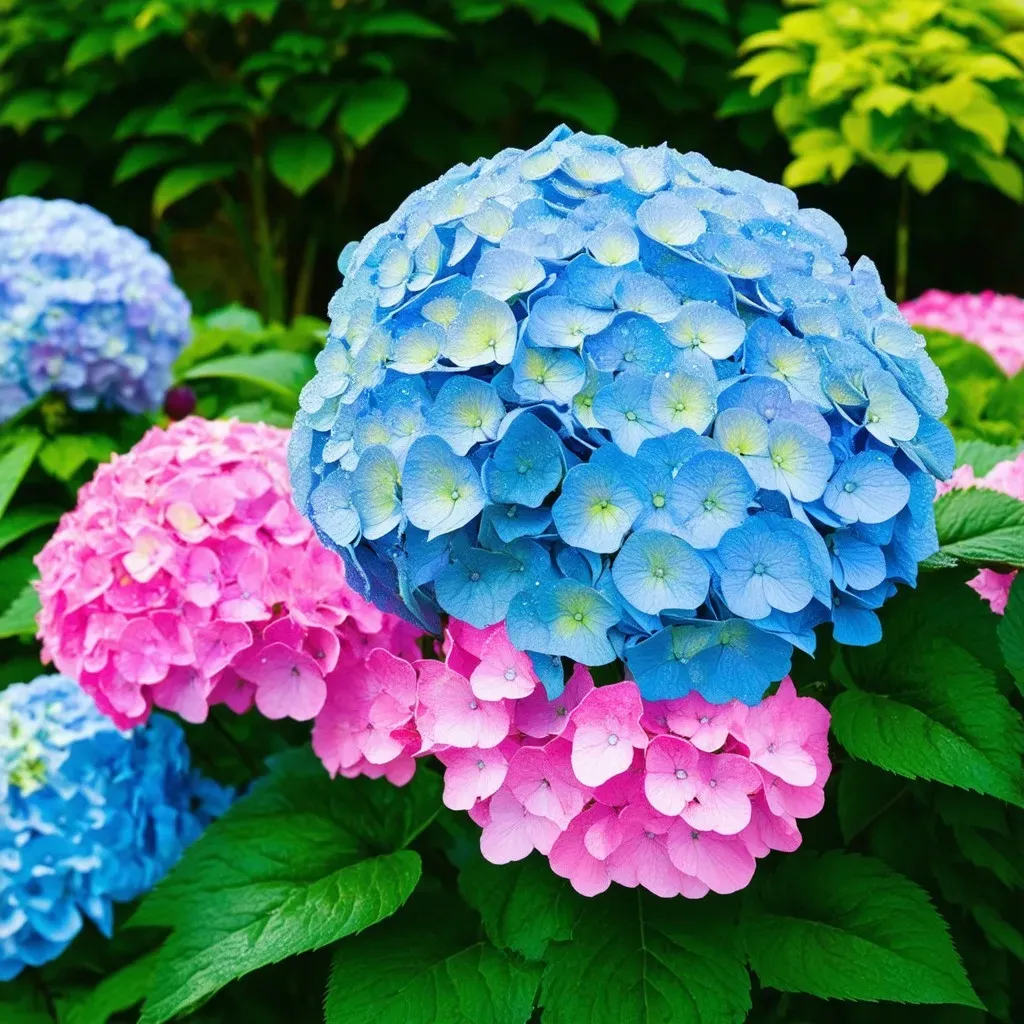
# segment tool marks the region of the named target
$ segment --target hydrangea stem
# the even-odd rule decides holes
[[[898,303],[906,302],[907,292],[909,266],[910,220],[910,185],[908,177],[904,174],[900,180],[900,196],[896,238],[896,269],[895,298]]]

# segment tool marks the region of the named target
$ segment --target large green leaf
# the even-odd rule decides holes
[[[882,678],[857,677],[858,686],[837,696],[831,706],[833,734],[851,755],[906,777],[929,779],[991,795],[1024,807],[1024,781],[1019,762],[1024,750],[1024,723],[997,687],[994,675],[963,649],[946,640],[934,638],[924,647],[892,653]]]
[[[983,1009],[969,982],[949,936],[947,926],[922,889],[881,862],[871,858],[835,851],[824,855],[798,854],[782,859],[774,875],[753,887],[745,901],[742,928],[750,963],[763,985],[789,992],[807,993],[824,998],[939,1004],[946,1002]]]
[[[388,124],[400,116],[408,103],[409,91],[405,83],[397,79],[380,77],[356,86],[345,101],[339,116],[339,127],[360,147],[365,146]]]
[[[548,950],[541,994],[544,1024],[577,1024],[584,1021],[605,1024],[741,1024],[750,1009],[749,978],[738,939],[737,929],[722,900],[695,902],[659,899],[642,889],[630,890],[614,887],[607,894],[585,902],[571,942],[554,944]]]
[[[36,616],[40,609],[40,602],[38,594],[34,586],[30,584],[23,589],[0,615],[0,639],[22,636],[33,636],[36,631]]]
[[[264,351],[249,355],[235,355],[212,359],[193,366],[186,371],[182,379],[224,378],[237,380],[255,385],[279,395],[290,401],[295,401],[303,385],[313,374],[315,369],[312,357],[302,353],[283,351]]]
[[[1024,568],[1024,501],[999,492],[980,488],[950,491],[935,502],[935,514],[940,546],[937,558],[941,564],[1006,565]]]
[[[312,133],[284,135],[276,139],[271,147],[268,160],[271,171],[290,191],[299,196],[303,196],[330,172],[335,156],[334,147],[326,137]]]
[[[236,978],[295,954],[320,948],[387,918],[406,901],[420,877],[420,857],[403,847],[431,820],[438,806],[439,780],[425,771],[403,790],[370,780],[332,781],[309,751],[296,751],[279,759],[272,773],[207,830],[168,877],[144,900],[132,923],[173,928],[161,951],[141,1017],[143,1024],[160,1024],[203,1000]]]
[[[26,433],[18,438],[0,458],[0,517],[2,517],[22,480],[31,466],[43,442],[42,436],[37,433]]]
[[[529,959],[541,959],[550,942],[568,940],[572,933],[572,926],[579,909],[579,901],[567,883],[552,872],[545,858],[532,854],[528,859],[501,866],[492,865],[481,857],[475,857],[462,869],[458,886],[468,902],[479,911],[489,938],[497,947],[514,950]]]
[[[147,171],[170,162],[182,154],[183,150],[181,143],[170,141],[157,140],[137,143],[128,149],[118,164],[113,177],[114,184],[121,184]]]
[[[1012,585],[1005,611],[997,629],[1000,648],[1007,667],[1022,693],[1024,693],[1024,577],[1019,576]]]
[[[541,965],[527,964],[480,940],[473,919],[466,920],[449,899],[414,897],[396,917],[357,937],[340,942],[335,952],[325,1005],[325,1024],[527,1024],[531,1017],[541,972]]]

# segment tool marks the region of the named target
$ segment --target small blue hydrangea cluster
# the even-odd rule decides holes
[[[0,424],[38,397],[54,391],[63,394],[74,409],[85,411],[112,405],[136,414],[158,408],[171,381],[171,366],[190,337],[190,306],[184,294],[174,285],[167,262],[152,252],[147,242],[90,207],[63,200],[47,201],[31,197],[16,197],[0,202]]]
[[[147,725],[129,734],[118,731],[73,680],[52,674],[0,691],[0,982],[12,979],[26,966],[38,966],[57,958],[82,928],[86,916],[108,937],[113,926],[113,903],[133,899],[153,887],[212,819],[228,807],[232,793],[194,772],[181,728],[170,719],[155,715]]]
[[[838,642],[867,645],[881,636],[876,610],[937,546],[932,507],[935,478],[952,472],[953,440],[940,421],[948,394],[943,379],[865,259],[850,268],[842,229],[821,210],[801,209],[791,190],[668,148],[630,149],[610,138],[571,133],[563,126],[530,151],[510,150],[452,171],[407,199],[391,219],[341,255],[345,284],[332,300],[330,338],[302,395],[290,451],[295,499],[325,541],[343,553],[371,601],[436,629],[438,610],[479,627],[504,621],[513,644],[530,654],[550,692],[562,687],[564,658],[594,666],[622,658],[647,700],[697,691],[710,701],[755,703],[788,670],[794,646],[813,652],[816,626],[831,620]]]

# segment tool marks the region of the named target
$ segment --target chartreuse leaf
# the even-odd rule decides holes
[[[66,1024],[107,1024],[111,1017],[130,1009],[142,1001],[148,992],[160,951],[153,951],[130,963],[101,980],[93,989],[71,1003],[66,1012]]]
[[[936,558],[944,565],[963,563],[974,565],[1007,565],[1018,568],[1024,567],[1024,501],[993,490],[978,488],[950,491],[935,502],[935,516],[940,545]]]
[[[510,956],[479,937],[479,925],[471,914],[461,913],[457,901],[436,895],[428,897],[416,896],[394,918],[361,935],[342,941],[335,951],[325,1004],[325,1024],[524,1024],[531,1019],[542,967]]]
[[[749,980],[735,924],[720,901],[695,903],[661,899],[641,889],[631,890],[616,887],[597,898],[585,901],[570,942],[552,944],[547,953],[541,996],[544,1024],[578,1024],[582,1021],[599,1021],[603,1024],[741,1024],[750,1009]]]
[[[274,176],[294,194],[302,196],[329,173],[334,161],[334,148],[328,138],[312,133],[283,135],[275,140],[269,152],[269,165]]]
[[[459,877],[459,888],[468,903],[480,913],[488,936],[495,945],[503,949],[511,949],[531,960],[542,958],[550,942],[568,940],[581,903],[565,881],[554,874],[544,858],[532,855],[527,859],[502,866],[492,865],[481,857],[474,858],[463,869]]]
[[[189,368],[183,375],[182,380],[210,378],[222,378],[233,379],[257,385],[290,400],[296,400],[303,384],[312,376],[314,369],[312,357],[304,353],[268,350],[253,354],[226,356],[205,361]]]
[[[361,931],[396,912],[412,892],[422,872],[418,854],[404,848],[431,820],[439,805],[439,778],[423,772],[405,789],[364,779],[333,782],[309,751],[293,751],[277,759],[270,776],[262,780],[195,843],[168,877],[143,902],[131,923],[173,929],[162,947],[142,1013],[141,1024],[161,1024],[202,1001],[236,978],[295,954],[319,948]]]
[[[1024,693],[1024,581],[1024,577],[1018,576],[1011,587],[1005,611],[997,629],[1000,648],[1007,668],[1013,677],[1019,689]]]
[[[37,432],[28,432],[18,438],[0,457],[0,517],[2,517],[22,480],[31,466],[43,442],[42,436]]]
[[[88,462],[103,462],[109,459],[116,447],[114,440],[102,434],[61,434],[47,441],[39,452],[39,463],[48,474],[66,483]]]
[[[821,855],[801,853],[781,859],[777,871],[747,893],[742,920],[742,934],[751,965],[763,985],[788,992],[807,993],[824,998],[933,1004],[950,1003],[983,1009],[966,976],[945,924],[923,889],[878,860],[837,851]]]
[[[853,756],[905,777],[929,779],[990,795],[1024,807],[1024,783],[1019,762],[1024,750],[1024,722],[999,690],[994,673],[954,640],[925,629],[908,633],[896,630],[879,645],[882,650],[850,652],[844,657],[856,686],[837,696],[831,705],[833,733]]]

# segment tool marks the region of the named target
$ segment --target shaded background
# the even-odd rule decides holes
[[[86,201],[150,238],[169,259],[200,313],[237,300],[279,320],[302,311],[322,316],[338,281],[335,259],[342,246],[386,218],[406,195],[456,163],[509,146],[530,147],[560,121],[636,144],[667,142],[681,150],[698,149],[716,163],[778,181],[790,156],[766,109],[771,92],[745,116],[718,117],[723,101],[746,93],[733,78],[738,40],[775,22],[780,10],[773,3],[717,0],[418,0],[175,0],[169,3],[86,0],[8,0],[0,17],[0,177],[8,193],[25,191]],[[910,296],[932,286],[957,291],[1024,292],[1022,208],[991,189],[950,177],[929,196],[912,196]],[[851,259],[866,253],[891,285],[898,184],[857,167],[839,185],[803,187],[800,201],[829,211],[847,230]],[[284,187],[265,163],[280,138],[309,141],[314,134],[330,143],[331,169],[307,188]],[[212,176],[167,203],[166,176],[191,169]],[[130,153],[147,168],[124,176]]]

